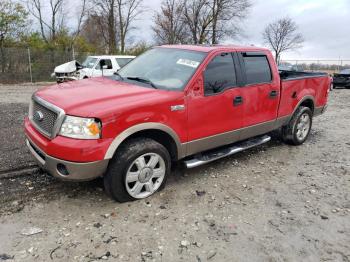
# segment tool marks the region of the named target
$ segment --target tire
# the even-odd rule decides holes
[[[312,117],[313,115],[311,109],[307,107],[301,106],[295,112],[287,126],[282,127],[282,138],[285,143],[293,145],[300,145],[304,143],[308,137],[309,136],[312,125]]]
[[[147,138],[136,138],[122,144],[111,160],[104,176],[104,185],[107,195],[119,202],[126,202],[146,198],[163,189],[171,169],[171,161],[170,154],[164,146],[154,140]]]

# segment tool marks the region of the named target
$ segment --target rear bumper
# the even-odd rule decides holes
[[[109,160],[105,160],[90,162],[72,162],[59,159],[50,156],[45,153],[28,138],[27,137],[26,143],[30,151],[35,158],[38,163],[42,168],[53,176],[62,180],[71,181],[85,181],[94,179],[103,175],[107,168]]]

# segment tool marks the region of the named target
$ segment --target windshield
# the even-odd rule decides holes
[[[86,68],[93,68],[93,67],[95,64],[97,60],[97,58],[92,57],[88,56],[82,64],[83,67]]]
[[[206,55],[206,53],[186,50],[166,48],[154,48],[137,57],[122,68],[118,73],[126,82],[129,77],[132,80],[142,80],[152,84],[156,88],[171,90],[182,90],[194,73]]]
[[[133,59],[131,58],[116,58],[117,64],[120,66],[118,67],[123,67]]]
[[[350,74],[350,69],[343,69],[345,70],[341,70],[340,73],[341,74]]]

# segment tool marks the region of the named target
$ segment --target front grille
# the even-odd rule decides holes
[[[63,77],[69,75],[66,73],[56,73],[58,72],[55,73],[56,77]]]
[[[34,123],[39,130],[39,131],[44,132],[44,134],[50,137],[52,135],[54,126],[58,117],[57,113],[38,103],[38,102],[34,100],[33,103],[32,115],[31,118]]]

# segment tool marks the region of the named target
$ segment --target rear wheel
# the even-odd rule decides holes
[[[296,145],[300,145],[304,143],[308,137],[310,133],[312,125],[312,112],[310,108],[301,106],[296,111],[287,126],[282,127],[282,137],[284,141],[285,142],[289,144]]]
[[[114,199],[120,202],[125,202],[145,198],[164,188],[167,177],[170,172],[171,164],[170,155],[165,147],[152,139],[144,138],[138,138],[129,141],[122,145],[111,160],[104,178],[105,191]]]

